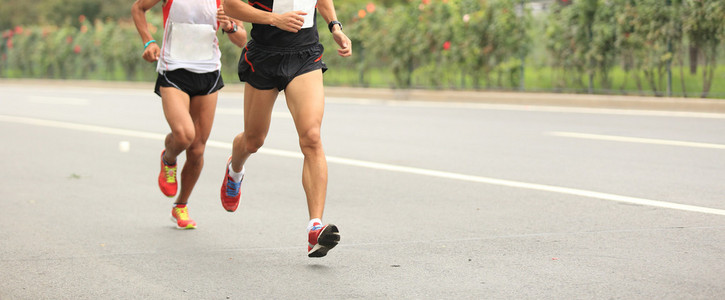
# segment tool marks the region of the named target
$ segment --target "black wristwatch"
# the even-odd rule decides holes
[[[338,25],[340,26],[340,30],[342,30],[342,25],[339,21],[335,20],[336,21],[331,21],[328,25],[328,29],[329,29],[331,33],[334,25]]]
[[[224,32],[230,34],[237,32],[238,29],[237,24],[232,22],[233,27],[232,29],[228,31],[226,30],[221,30]]]

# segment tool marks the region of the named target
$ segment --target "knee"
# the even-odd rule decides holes
[[[319,151],[322,147],[320,132],[319,128],[315,128],[306,131],[299,136],[300,142],[300,147],[304,155],[305,154],[311,151]]]
[[[255,135],[244,133],[238,137],[238,142],[244,147],[244,151],[250,153],[255,153],[263,146],[266,136],[264,135]]]
[[[205,145],[201,143],[197,143],[199,144],[193,144],[188,148],[186,150],[187,161],[192,162],[200,162],[203,160],[203,156],[205,151]]]
[[[172,130],[172,133],[174,141],[177,145],[184,149],[188,149],[192,144],[195,138],[195,131],[193,127],[189,128],[181,128],[176,130]]]

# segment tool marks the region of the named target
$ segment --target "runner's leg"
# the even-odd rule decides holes
[[[288,107],[292,115],[299,138],[300,147],[304,157],[302,179],[303,186],[306,195],[310,219],[322,218],[324,209],[327,185],[327,164],[320,136],[321,125],[324,111],[324,96],[322,71],[319,69],[296,77],[288,84],[285,93]]]
[[[176,158],[179,154],[190,146],[195,137],[195,132],[194,123],[189,113],[190,99],[189,95],[182,91],[171,87],[161,87],[160,90],[164,114],[172,132],[166,136],[165,143],[165,150],[164,160],[168,163],[172,164],[176,163]]]
[[[260,90],[253,87],[247,83],[244,90],[244,131],[239,134],[234,138],[232,154],[232,169],[236,172],[241,172],[243,165],[251,154],[255,152],[263,145],[270,127],[272,110],[277,96],[279,92],[277,89],[265,90]]]
[[[186,204],[202,170],[204,162],[204,154],[206,143],[208,139],[212,128],[218,96],[218,91],[208,95],[196,96],[191,99],[189,112],[190,116],[193,121],[195,135],[191,144],[186,150],[186,160],[182,169],[180,179],[180,192],[176,202],[178,204]]]

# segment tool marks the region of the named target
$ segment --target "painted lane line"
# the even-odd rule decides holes
[[[623,203],[671,209],[685,211],[725,216],[725,210],[698,206],[688,205],[634,197],[563,187],[515,181],[426,169],[351,159],[332,156],[328,156],[326,161],[336,164],[417,175],[502,186],[571,195]],[[75,130],[133,137],[163,140],[166,135],[162,134],[89,125],[12,116],[0,115],[0,121],[10,122]],[[257,152],[262,154],[292,158],[303,158],[302,154],[295,151],[262,148]],[[228,150],[232,149],[232,143],[214,141],[207,141],[207,146]]]
[[[635,143],[652,144],[700,148],[721,149],[725,149],[725,145],[721,144],[691,142],[672,140],[641,138],[606,135],[591,134],[570,132],[548,132],[547,134],[554,136],[587,139]]]
[[[131,130],[121,129],[99,126],[74,123],[31,118],[0,115],[0,121],[49,127],[82,131],[106,134],[150,139],[165,140],[166,134],[153,133]]]

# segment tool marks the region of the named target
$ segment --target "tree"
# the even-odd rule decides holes
[[[684,31],[690,42],[703,58],[704,64],[702,68],[703,87],[701,97],[707,97],[711,87],[718,56],[723,39],[725,39],[725,0],[711,0],[707,1],[697,0],[686,0],[686,17],[683,25]]]

